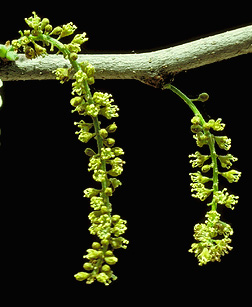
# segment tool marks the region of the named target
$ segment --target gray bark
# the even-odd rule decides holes
[[[133,79],[141,81],[152,86],[159,87],[165,81],[169,79],[177,73],[234,57],[244,54],[252,53],[252,25],[204,38],[180,45],[157,51],[135,54],[80,54],[78,59],[80,62],[87,60],[96,68],[95,79]],[[60,55],[49,55],[31,60],[27,59],[21,54],[18,61],[0,64],[0,78],[4,81],[27,80],[42,80],[55,79],[55,75],[51,72],[60,67],[70,67],[70,63]]]

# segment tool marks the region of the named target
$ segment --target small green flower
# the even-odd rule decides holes
[[[190,177],[191,175],[191,180],[194,182],[202,183],[203,184],[207,182],[211,181],[214,179],[204,176],[198,171],[199,172],[193,173],[189,173]]]
[[[196,194],[192,194],[192,197],[197,198],[198,198],[202,201],[209,197],[213,190],[214,189],[211,189],[205,188],[204,184],[203,184],[199,182],[195,182],[197,183],[192,183],[190,184],[192,188],[191,187],[191,192],[196,192]]]
[[[112,169],[108,171],[108,174],[114,177],[119,176],[123,171],[123,164],[126,164],[124,163],[126,162],[121,159],[117,157],[115,159],[108,161],[109,165],[110,163],[112,167]]]
[[[239,159],[235,157],[231,154],[228,154],[224,156],[220,155],[218,155],[218,158],[220,162],[222,167],[225,168],[229,169],[232,165],[232,162],[234,162],[238,160]]]
[[[110,178],[109,180],[111,183],[114,190],[118,187],[122,185],[121,181],[116,178]]]
[[[111,106],[111,105],[114,101],[114,99],[111,99],[112,95],[107,93],[97,92],[96,91],[93,95],[93,99],[95,102],[96,103],[100,105],[101,106]]]
[[[206,135],[202,132],[199,132],[194,135],[193,136],[193,137],[196,141],[197,146],[202,147],[205,145],[208,145],[208,136]]]
[[[83,120],[82,120],[78,122],[74,122],[74,125],[78,125],[76,126],[81,129],[81,131],[87,132],[93,127],[93,123],[88,123]],[[79,133],[81,132],[77,132],[77,134]]]
[[[86,36],[86,32],[81,33],[83,34],[76,34],[73,39],[72,42],[73,43],[75,43],[81,45],[87,41],[88,41],[88,38]]]
[[[34,48],[37,56],[42,56],[47,54],[46,48],[45,48],[34,42],[33,41]]]
[[[105,285],[109,285],[109,280],[110,278],[106,273],[103,272],[99,273],[96,277],[97,281],[101,283],[104,283]]]
[[[95,117],[99,114],[99,106],[93,104],[89,104],[90,105],[87,105],[85,110],[86,112],[84,113],[90,116]]]
[[[33,14],[33,18],[32,16],[28,18],[25,18],[25,22],[27,23],[30,28],[38,29],[38,28],[40,24],[41,18],[38,16],[37,16],[36,12],[33,11],[32,14]]]
[[[224,204],[227,208],[234,209],[234,205],[238,203],[239,196],[236,196],[227,192],[227,188],[225,188],[221,191],[218,191],[214,193],[213,197],[214,201],[215,201],[219,204]]]
[[[88,188],[84,190],[84,197],[90,198],[97,195],[101,192],[101,190],[93,188]]]
[[[224,130],[225,126],[225,124],[220,122],[223,120],[220,118],[219,118],[215,121],[214,119],[210,119],[208,122],[203,125],[203,128],[209,130],[211,128],[216,131],[220,131]]]
[[[206,160],[207,161],[211,156],[209,155],[203,155],[198,151],[197,151],[193,154],[189,155],[189,158],[196,158],[193,160],[188,161],[193,164],[192,165],[193,168],[198,167],[202,167]]]
[[[77,60],[78,56],[77,53],[81,51],[81,48],[79,44],[69,43],[70,44],[65,44],[65,47],[71,52],[70,57],[71,60]]]
[[[68,24],[62,26],[62,30],[58,39],[58,40],[64,37],[69,36],[73,34],[77,28],[72,22],[71,22],[67,23]]]
[[[70,77],[69,74],[69,69],[65,68],[58,68],[52,72],[56,75],[56,79],[60,81],[60,83],[62,83],[63,85],[63,83],[68,81]]]
[[[101,182],[105,180],[106,178],[106,172],[100,169],[98,170],[94,170],[93,179],[98,182]]]
[[[129,241],[120,236],[121,237],[113,238],[111,240],[111,246],[115,249],[121,248],[126,249],[127,247],[127,243],[128,245]]]
[[[115,157],[115,155],[114,151],[110,148],[102,148],[101,151],[101,159],[104,160],[108,160]]]
[[[92,156],[90,159],[90,161],[88,165],[89,166],[88,171],[94,170],[98,170],[99,169],[101,165],[101,161],[100,157]]]
[[[104,204],[103,198],[101,197],[93,196],[90,200],[91,207],[95,210],[100,210],[101,206],[105,205]]]
[[[200,266],[207,263],[207,262],[211,261],[211,256],[207,247],[204,247],[202,251],[201,250],[201,254],[200,252],[197,257],[199,262],[199,264]]]
[[[124,155],[124,152],[122,148],[118,147],[114,147],[113,149],[112,147],[112,150],[115,155],[115,156]]]
[[[239,179],[241,175],[241,172],[240,172],[236,170],[229,170],[231,171],[224,172],[220,172],[221,175],[227,179],[230,183],[237,182],[238,182]]]
[[[127,227],[126,225],[127,221],[122,219],[119,219],[119,220],[114,226],[112,230],[112,231],[116,237],[118,237],[125,233],[126,229],[127,231]]]
[[[231,147],[231,139],[226,136],[215,136],[215,140],[220,148],[225,150],[228,151]]]
[[[120,115],[117,112],[119,111],[119,107],[116,105],[112,105],[110,106],[106,106],[108,107],[101,108],[99,114],[102,115],[108,119],[112,119],[113,117],[117,117]]]
[[[96,135],[93,133],[88,132],[84,131],[81,131],[78,137],[78,138],[81,142],[86,143],[94,136]]]
[[[102,251],[98,251],[94,249],[89,249],[87,250],[88,254],[83,256],[83,258],[87,258],[88,260],[92,260],[97,259],[102,257],[103,253]]]

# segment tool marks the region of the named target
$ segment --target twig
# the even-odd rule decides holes
[[[79,54],[79,61],[83,61],[87,60],[96,68],[95,79],[135,79],[156,87],[160,86],[164,80],[170,79],[174,75],[182,71],[188,70],[234,57],[244,54],[252,53],[252,25],[204,38],[180,45],[157,51],[137,54]],[[43,58],[41,57],[31,60],[26,59],[22,53],[18,60],[14,62],[0,64],[0,78],[4,81],[27,80],[37,80],[56,79],[52,71],[60,67],[70,67],[70,64],[60,55],[48,55]]]

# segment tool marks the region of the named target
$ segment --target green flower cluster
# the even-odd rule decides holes
[[[112,213],[112,206],[109,199],[117,188],[122,184],[120,180],[115,178],[122,173],[125,162],[120,158],[124,153],[123,149],[119,147],[115,147],[115,139],[109,136],[116,131],[117,126],[114,122],[103,128],[100,127],[101,122],[98,120],[98,116],[106,117],[106,121],[118,117],[119,107],[115,105],[111,94],[96,91],[92,94],[89,86],[94,83],[94,77],[95,69],[90,63],[86,62],[78,63],[78,53],[81,49],[81,45],[88,40],[85,32],[81,34],[76,34],[70,43],[66,44],[59,41],[62,38],[73,34],[77,28],[72,22],[65,25],[53,28],[47,18],[41,19],[34,11],[32,16],[25,19],[26,23],[32,29],[18,32],[22,35],[19,39],[12,41],[13,48],[17,50],[21,47],[28,58],[33,58],[46,55],[47,51],[46,47],[51,46],[50,50],[53,51],[55,46],[63,55],[66,59],[70,61],[72,68],[59,68],[54,71],[57,80],[63,83],[70,79],[70,73],[73,69],[75,72],[73,76],[72,93],[73,97],[70,102],[74,109],[72,112],[77,112],[80,116],[89,117],[90,121],[83,120],[73,123],[80,129],[76,133],[81,142],[86,143],[92,139],[96,139],[97,149],[86,148],[85,153],[89,158],[88,171],[92,172],[93,179],[101,185],[100,189],[88,188],[84,190],[84,197],[90,198],[90,205],[93,211],[88,215],[91,222],[89,230],[91,234],[97,236],[91,248],[87,250],[87,254],[83,257],[88,260],[83,266],[85,271],[74,274],[76,280],[80,281],[84,280],[89,284],[96,280],[107,285],[117,278],[113,273],[111,266],[117,263],[118,259],[114,254],[115,249],[127,247],[128,241],[122,236],[126,230],[126,220],[124,220],[118,215]],[[42,45],[37,43],[42,41]],[[56,38],[51,36],[59,36]]]
[[[197,242],[192,244],[189,252],[194,253],[198,260],[200,266],[211,261],[220,261],[220,257],[228,253],[232,248],[229,244],[231,241],[230,236],[234,233],[230,225],[221,221],[220,215],[217,211],[217,205],[225,205],[227,208],[234,209],[234,205],[238,202],[239,197],[228,193],[226,188],[219,190],[219,176],[226,178],[229,183],[237,182],[241,176],[241,172],[233,169],[228,171],[219,172],[219,163],[222,168],[230,169],[232,162],[238,161],[232,154],[220,155],[216,153],[216,143],[220,150],[228,151],[231,146],[231,139],[226,136],[219,135],[220,132],[224,130],[225,126],[220,117],[216,120],[210,119],[207,123],[193,101],[204,102],[209,99],[209,95],[205,93],[200,94],[197,99],[191,99],[174,86],[170,84],[165,84],[162,89],[169,89],[181,98],[187,104],[194,114],[194,116],[191,121],[191,130],[194,134],[193,137],[199,147],[208,146],[210,154],[203,154],[197,151],[189,156],[193,168],[201,168],[196,172],[190,173],[191,181],[191,188],[192,196],[202,201],[209,200],[207,205],[212,208],[206,215],[206,223],[196,224],[194,228],[194,237]]]
[[[234,205],[238,202],[237,200],[239,197],[228,193],[225,188],[223,191],[214,190],[214,186],[211,188],[207,188],[204,184],[210,181],[213,182],[213,177],[202,176],[202,173],[207,173],[212,169],[217,170],[217,175],[221,175],[229,181],[230,183],[238,181],[242,173],[234,169],[224,172],[218,172],[217,159],[219,160],[221,167],[229,169],[232,165],[232,162],[239,160],[231,154],[223,155],[218,155],[214,149],[213,155],[204,155],[197,151],[193,154],[189,155],[189,158],[194,158],[190,160],[193,168],[200,167],[202,170],[195,173],[190,173],[191,179],[192,180],[191,187],[192,187],[191,191],[196,193],[192,194],[193,197],[198,198],[203,201],[209,197],[213,192],[213,202],[208,205],[217,204],[224,204],[229,208],[234,209]],[[195,138],[198,146],[209,145],[209,141],[212,148],[216,142],[220,149],[230,150],[231,144],[231,139],[226,136],[216,136],[210,132],[210,128],[216,131],[222,131],[226,124],[221,123],[221,119],[214,120],[212,119],[206,123],[202,124],[199,116],[194,116],[192,119],[192,123],[191,130],[195,133],[193,137]],[[212,157],[211,162],[204,163]],[[217,179],[215,184],[218,184]]]
[[[223,256],[233,248],[228,244],[232,242],[229,237],[234,233],[230,225],[220,221],[220,214],[215,211],[209,211],[206,215],[206,219],[205,223],[197,224],[194,227],[194,238],[200,243],[193,243],[189,252],[194,253],[198,260],[200,266],[209,262],[217,261],[221,261],[220,257]]]
[[[50,23],[48,18],[41,18],[37,16],[36,12],[33,12],[33,16],[25,19],[25,21],[30,28],[29,30],[19,31],[21,37],[18,39],[12,41],[12,46],[13,50],[17,51],[22,47],[23,51],[28,59],[32,59],[38,56],[45,56],[47,52],[46,46],[51,46],[50,51],[54,51],[54,47],[57,47],[63,54],[66,58],[72,53],[71,56],[74,60],[75,55],[81,50],[81,45],[88,40],[85,32],[81,34],[76,34],[71,42],[67,44],[63,44],[59,42],[61,38],[72,35],[75,31],[78,28],[71,22],[62,26],[58,26],[54,28]],[[38,41],[42,41],[44,46],[38,45]],[[57,39],[52,38],[52,36],[58,36]]]
[[[220,261],[220,257],[226,254],[233,248],[229,246],[231,239],[229,238],[233,233],[231,226],[225,223],[220,220],[220,215],[216,210],[218,204],[225,205],[227,208],[234,209],[234,205],[238,202],[239,197],[228,193],[226,187],[220,192],[218,186],[218,176],[220,175],[227,179],[229,183],[237,182],[242,173],[233,169],[222,173],[218,169],[218,160],[221,167],[229,169],[233,162],[237,161],[237,158],[230,154],[224,155],[217,155],[215,148],[215,142],[221,150],[229,150],[231,146],[231,139],[226,136],[216,136],[211,131],[222,131],[225,125],[219,117],[216,121],[212,119],[206,122],[199,115],[195,115],[192,119],[192,123],[191,130],[198,146],[201,147],[208,144],[210,151],[210,155],[205,155],[197,151],[189,156],[193,168],[199,167],[200,171],[189,174],[192,180],[191,187],[192,196],[203,201],[207,199],[212,195],[212,200],[207,204],[213,209],[206,214],[206,221],[202,224],[196,224],[194,228],[194,237],[199,243],[193,243],[189,252],[194,253],[198,260],[200,266],[210,261]],[[211,171],[213,176],[204,176]]]
[[[98,150],[97,154],[92,148],[86,148],[85,153],[89,158],[88,171],[93,172],[93,179],[102,184],[101,189],[88,188],[84,190],[84,197],[90,198],[90,204],[93,210],[89,215],[91,223],[89,230],[92,235],[96,235],[101,242],[94,242],[91,249],[86,250],[88,254],[83,257],[90,261],[86,262],[83,267],[87,272],[80,272],[75,275],[75,278],[80,281],[85,280],[88,284],[96,280],[105,284],[109,285],[111,281],[117,279],[111,268],[118,260],[114,255],[114,249],[123,248],[127,248],[128,240],[121,236],[126,230],[126,220],[121,219],[120,215],[112,215],[112,207],[109,198],[113,193],[117,187],[121,186],[121,181],[115,178],[121,174],[125,163],[119,156],[124,154],[123,148],[115,147],[115,139],[108,136],[116,131],[117,126],[114,122],[105,128],[101,128],[98,119],[98,115],[103,116],[110,120],[118,115],[119,107],[113,104],[114,100],[110,94],[100,92],[96,92],[91,96],[84,83],[92,81],[94,71],[89,63],[80,63],[81,69],[75,73],[72,92],[75,97],[70,100],[70,104],[76,108],[72,112],[77,112],[81,115],[91,117],[92,122],[86,122],[83,120],[74,123],[80,130],[76,132],[80,141],[86,143],[92,138],[96,138],[98,145]]]

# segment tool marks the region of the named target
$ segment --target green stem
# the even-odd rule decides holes
[[[177,95],[188,105],[195,115],[199,117],[201,122],[201,126],[203,127],[204,134],[207,136],[208,140],[208,144],[210,152],[213,168],[213,196],[218,190],[218,171],[217,156],[215,148],[215,140],[214,135],[209,132],[209,130],[205,129],[204,128],[204,124],[206,123],[203,117],[198,109],[194,104],[191,99],[174,86],[170,84],[164,85],[163,89],[169,89]],[[217,208],[217,204],[213,197],[212,202],[208,205],[211,205],[211,210],[216,212]]]
[[[211,134],[208,130],[207,132],[208,140],[208,144],[210,151],[212,161],[213,169],[213,196],[218,190],[218,181],[219,183],[218,176],[218,171],[217,156],[215,148],[215,140],[213,134]],[[211,205],[211,209],[212,211],[216,211],[217,209],[217,204],[215,200],[213,199],[210,205]]]
[[[196,116],[199,116],[201,123],[202,127],[205,123],[205,121],[203,117],[198,109],[194,104],[190,98],[188,97],[178,89],[174,86],[170,84],[168,84],[164,86],[164,89],[169,89],[181,98],[190,108]]]

